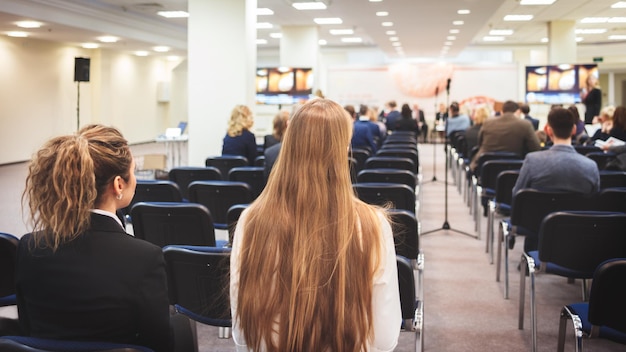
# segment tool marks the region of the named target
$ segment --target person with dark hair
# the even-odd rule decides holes
[[[403,104],[401,108],[401,118],[396,121],[395,128],[396,131],[409,131],[414,132],[417,137],[419,131],[418,122],[414,119],[412,115],[412,111],[408,104]]]
[[[56,137],[50,140],[35,154],[30,162],[23,199],[34,230],[21,238],[17,249],[16,287],[19,322],[23,334],[28,336],[77,341],[98,341],[145,346],[160,352],[169,352],[182,343],[193,346],[193,341],[175,340],[181,326],[190,327],[188,320],[179,315],[170,316],[165,262],[161,248],[127,234],[115,211],[129,205],[135,193],[136,181],[134,174],[135,163],[127,142],[117,129],[98,125],[88,125],[73,135]]]
[[[369,109],[367,105],[361,104],[359,108],[358,117],[355,123],[361,125],[366,126],[370,131],[374,139],[375,143],[377,147],[381,145],[383,137],[380,127],[376,123],[371,121],[370,118]]]
[[[388,111],[384,117],[385,121],[384,121],[388,131],[392,131],[395,127],[396,120],[397,121],[401,116],[400,111],[396,110],[397,104],[395,100],[391,100],[385,104],[385,106]]]
[[[588,138],[588,137],[585,130],[585,124],[583,120],[582,121],[578,110],[578,108],[574,105],[570,105],[567,109],[571,112],[573,117],[574,117],[575,126],[576,128],[572,138],[577,142],[584,138]]]
[[[539,120],[534,118],[533,117],[529,115],[530,110],[530,106],[527,104],[521,104],[520,106],[520,110],[523,115],[524,119],[530,121],[533,126],[534,130],[537,131],[539,126]]]
[[[344,108],[350,116],[353,122],[353,131],[352,135],[351,144],[352,148],[363,148],[369,150],[372,155],[377,151],[377,146],[372,131],[367,125],[358,123],[356,111],[353,105],[345,105]]]
[[[530,188],[547,191],[570,192],[592,194],[599,191],[600,184],[598,167],[594,161],[578,153],[571,144],[571,137],[575,127],[575,119],[570,110],[562,108],[554,108],[549,112],[546,132],[553,142],[553,146],[548,149],[527,154],[520,171],[519,177],[512,191],[514,196],[520,190],[524,188]],[[537,238],[527,238],[525,242],[525,251],[537,249]]]
[[[446,136],[450,136],[453,132],[458,131],[465,131],[471,124],[469,116],[465,114],[460,114],[460,108],[458,102],[451,102],[449,109],[449,116],[446,120]]]
[[[479,133],[478,146],[478,151],[472,160],[470,166],[471,170],[475,170],[477,166],[477,161],[482,153],[498,151],[517,153],[522,157],[529,153],[540,149],[539,141],[531,123],[527,120],[519,118],[519,107],[517,103],[511,100],[504,102],[502,109],[502,115],[485,121]]]
[[[287,126],[290,114],[288,110],[283,109],[278,112],[275,116],[273,120],[273,130],[272,134],[264,136],[264,144],[263,148],[264,150],[274,145],[279,143],[281,141]]]
[[[626,142],[626,107],[622,106],[615,107],[615,110],[613,116],[613,124],[611,129],[609,133],[609,137],[613,137]]]

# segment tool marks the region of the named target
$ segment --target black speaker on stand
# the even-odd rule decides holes
[[[75,57],[74,77],[74,81],[77,82],[77,132],[80,128],[80,82],[89,82],[90,78],[90,58]]]
[[[451,227],[448,221],[448,177],[449,169],[448,171],[449,163],[448,140],[446,133],[445,138],[445,143],[444,150],[446,155],[445,162],[445,179],[444,183],[445,191],[445,196],[444,200],[445,204],[444,215],[445,217],[444,222],[441,228],[428,231],[422,233],[419,235],[425,235],[437,232],[446,230],[451,231],[471,237],[479,239],[479,236],[470,234],[462,231],[451,228]],[[451,79],[448,79],[446,89],[446,105],[449,106],[449,94]],[[451,118],[450,116],[447,118]]]

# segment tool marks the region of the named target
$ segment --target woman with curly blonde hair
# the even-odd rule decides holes
[[[352,188],[347,158],[352,134],[352,122],[347,112],[337,103],[324,99],[314,99],[304,104],[294,115],[284,136],[282,149],[263,193],[241,216],[235,232],[231,260],[230,298],[233,321],[233,337],[238,349],[256,351],[392,351],[397,343],[401,319],[396,260],[392,231],[382,209],[364,203],[357,198]]]
[[[254,165],[254,162],[257,155],[257,147],[255,135],[250,130],[254,123],[252,111],[246,105],[237,105],[232,110],[227,132],[223,140],[223,144],[222,155],[237,155],[246,157],[249,165]]]

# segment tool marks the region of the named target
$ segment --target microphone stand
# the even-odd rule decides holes
[[[480,239],[479,235],[475,235],[471,234],[458,230],[452,228],[449,223],[448,218],[448,174],[449,160],[447,131],[445,131],[445,144],[444,148],[446,156],[445,165],[445,174],[444,176],[445,180],[444,184],[445,190],[445,195],[444,202],[445,206],[444,217],[445,215],[444,222],[441,228],[427,231],[419,234],[420,236],[429,234],[445,230],[454,232],[478,239]],[[452,79],[448,79],[446,89],[446,105],[449,106],[449,92],[451,80]],[[453,117],[449,116],[448,115],[448,119]]]
[[[425,184],[433,182],[442,182],[437,180],[436,171],[436,163],[437,159],[436,157],[437,143],[438,137],[437,135],[434,139],[433,146],[433,176],[431,180],[426,182],[421,183]],[[436,87],[435,96],[435,111],[437,111],[438,106],[439,86]],[[435,120],[435,124],[434,128],[435,133],[439,133],[436,129],[436,118]],[[436,117],[437,116],[437,112],[435,112]],[[444,133],[445,135],[445,130]]]

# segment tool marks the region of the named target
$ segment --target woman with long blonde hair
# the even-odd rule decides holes
[[[281,153],[270,175],[266,188],[256,201],[243,213],[236,228],[231,258],[230,298],[233,321],[233,337],[238,349],[256,351],[392,351],[397,343],[401,319],[395,251],[391,228],[382,209],[364,203],[358,199],[352,189],[347,157],[352,133],[352,121],[346,111],[337,103],[324,99],[314,99],[303,105],[291,119],[284,138]]]
[[[257,151],[256,136],[249,130],[252,128],[254,121],[252,112],[246,105],[238,105],[233,108],[228,125],[227,133],[224,138],[223,141],[222,155],[235,155],[247,157],[246,158],[250,166],[254,165],[254,162],[257,155]]]

